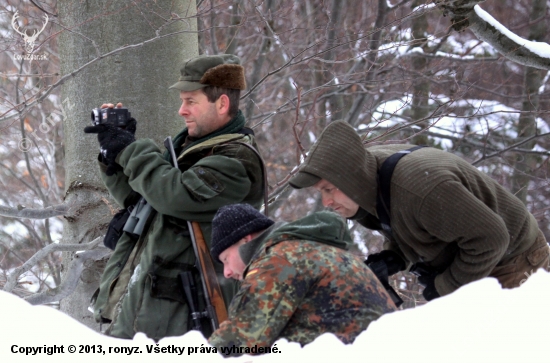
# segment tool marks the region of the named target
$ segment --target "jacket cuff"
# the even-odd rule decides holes
[[[447,295],[453,292],[461,286],[459,286],[455,287],[445,279],[445,275],[449,273],[448,269],[442,273],[436,276],[435,280],[434,281],[435,288],[441,297],[442,296]]]

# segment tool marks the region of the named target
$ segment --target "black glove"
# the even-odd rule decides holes
[[[87,126],[84,130],[85,133],[94,133],[98,134],[98,139],[100,146],[100,160],[107,165],[106,175],[110,176],[121,170],[121,166],[116,163],[115,160],[117,156],[122,150],[135,141],[136,119],[130,118],[125,130],[110,124],[101,124],[93,126]]]
[[[436,287],[435,286],[435,280],[436,274],[432,274],[434,275],[418,276],[418,281],[420,285],[424,286],[423,295],[426,300],[429,301],[440,297],[440,295],[437,291]]]
[[[397,253],[390,250],[384,250],[375,254],[369,255],[365,263],[369,266],[380,261],[384,262],[387,268],[387,275],[391,276],[398,272],[406,269],[406,263]]]

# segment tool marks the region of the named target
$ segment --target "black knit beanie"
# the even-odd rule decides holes
[[[274,221],[266,217],[249,204],[232,204],[220,208],[215,215],[212,221],[212,236],[210,253],[214,260],[221,262],[218,257],[224,250],[233,245],[246,236],[252,233],[266,229],[272,225]]]

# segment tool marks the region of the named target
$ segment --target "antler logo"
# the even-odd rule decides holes
[[[25,32],[21,32],[17,23],[18,15],[17,10],[13,15],[11,23],[16,32],[23,36],[25,43],[25,49],[28,54],[33,52],[36,40],[39,35],[45,28],[48,22],[49,18],[47,14],[44,15],[45,22],[40,30],[34,30],[30,36]]]

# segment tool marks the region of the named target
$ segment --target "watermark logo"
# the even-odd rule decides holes
[[[22,36],[25,43],[25,50],[27,54],[24,56],[20,55],[16,55],[16,59],[35,60],[42,60],[47,59],[47,55],[44,54],[40,55],[36,55],[32,54],[34,50],[35,44],[38,37],[44,30],[49,20],[49,18],[47,14],[44,15],[44,24],[40,30],[34,30],[32,34],[28,35],[26,31],[20,31],[17,21],[19,17],[17,10],[12,17],[11,25],[16,32]]]
[[[534,271],[531,269],[530,273],[528,272],[524,272],[524,275],[526,275],[526,278],[521,280],[519,284],[520,284],[520,286],[527,281],[528,278],[533,275],[536,271]]]
[[[55,111],[46,118],[47,122],[43,121],[35,130],[24,138],[20,139],[18,143],[18,147],[21,151],[26,152],[30,151],[33,145],[33,141],[30,137],[42,140],[37,134],[37,131],[40,131],[44,135],[50,132],[57,123],[63,120],[67,120],[67,114],[65,110],[64,105],[68,110],[72,110],[74,106],[67,97],[62,102],[60,106],[61,111]],[[58,117],[54,117],[55,114]]]

